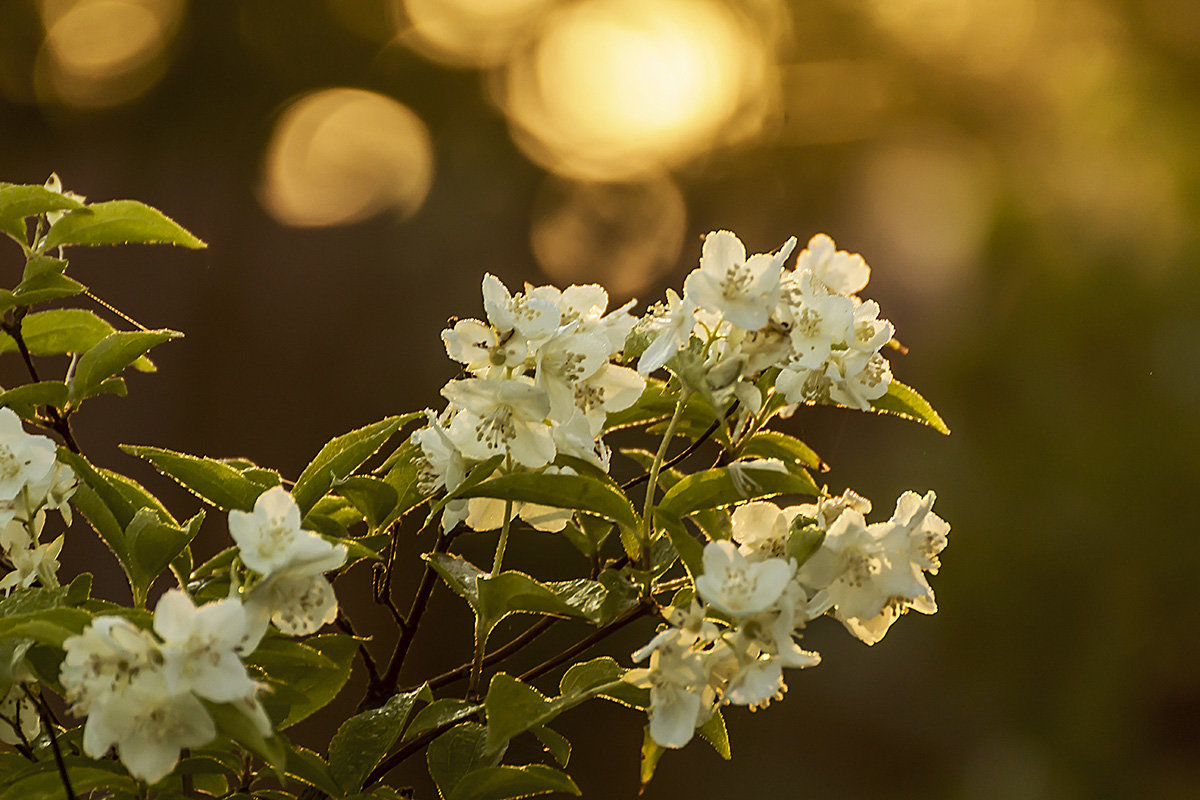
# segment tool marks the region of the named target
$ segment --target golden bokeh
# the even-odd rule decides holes
[[[678,187],[668,177],[660,176],[637,183],[591,183],[548,177],[535,200],[532,233],[532,248],[539,265],[556,284],[601,283],[617,298],[629,297],[646,289],[676,266],[682,247],[687,218],[685,201]]]
[[[101,108],[129,102],[142,94],[159,81],[166,69],[166,52],[178,29],[184,12],[184,0],[43,0],[40,10],[46,34],[35,68],[35,85],[40,100],[82,108]]]
[[[532,159],[554,172],[585,180],[626,180],[677,166],[732,138],[757,133],[766,111],[763,100],[773,96],[768,48],[752,27],[726,6],[707,0],[585,0],[548,16],[538,39],[509,64],[503,76],[493,83],[499,104],[508,114],[516,142]]]
[[[490,67],[506,61],[517,47],[536,30],[538,20],[554,4],[556,0],[403,0],[408,23],[401,33],[401,40],[431,60],[454,66]]]
[[[354,223],[391,209],[401,217],[411,216],[423,205],[433,178],[433,150],[430,134],[421,119],[406,106],[381,94],[353,88],[333,88],[308,93],[289,105],[277,121],[265,153],[260,198],[267,211],[281,223],[294,226],[327,226]]]

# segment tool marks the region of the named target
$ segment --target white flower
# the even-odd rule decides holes
[[[443,396],[460,409],[450,424],[449,435],[456,447],[468,458],[484,460],[494,455],[507,453],[527,467],[540,467],[550,462],[555,456],[554,443],[547,420],[550,410],[550,402],[544,390],[518,380],[467,379],[448,383],[442,390]]]
[[[880,311],[878,304],[873,300],[868,300],[860,304],[854,309],[852,327],[853,335],[847,338],[847,344],[852,348],[866,352],[873,353],[878,352],[892,337],[894,333],[894,326],[889,321],[877,319]]]
[[[705,236],[699,267],[687,276],[684,286],[686,295],[701,307],[720,314],[733,325],[748,330],[757,330],[765,325],[779,298],[779,283],[782,265],[797,243],[793,236],[775,255],[759,254],[747,259],[744,244],[729,231],[716,231]]]
[[[852,295],[864,288],[869,281],[870,269],[861,255],[849,253],[845,251],[837,251],[833,240],[825,234],[817,234],[810,239],[806,248],[797,257],[796,272],[809,271],[817,281],[833,293],[848,296]]]
[[[151,672],[140,675],[124,689],[118,697],[113,697],[90,711],[84,732],[83,751],[92,758],[102,758],[113,745],[121,761],[133,776],[152,784],[169,774],[178,762],[181,748],[204,746],[216,737],[216,728],[206,709],[191,692],[170,693],[161,674]]]
[[[822,497],[814,504],[802,504],[796,507],[799,514],[814,520],[823,529],[827,530],[846,508],[851,508],[864,516],[870,513],[872,509],[871,501],[850,489],[846,489],[840,497]]]
[[[575,386],[574,399],[575,407],[588,419],[592,437],[598,436],[602,430],[609,414],[629,408],[640,398],[645,389],[645,379],[635,370],[606,362],[594,375]],[[554,422],[567,421],[556,417]]]
[[[424,459],[418,474],[421,490],[427,494],[432,494],[442,488],[449,492],[457,488],[468,473],[464,458],[450,438],[446,429],[432,410],[426,410],[428,426],[415,432],[412,436],[413,442],[421,449]],[[467,502],[461,499],[448,502],[443,511],[442,522],[443,530],[450,530],[467,515]]]
[[[779,599],[794,571],[794,564],[782,559],[774,558],[756,562],[748,562],[733,543],[726,541],[716,541],[706,544],[703,555],[704,574],[695,579],[696,589],[707,604],[736,618],[759,613],[767,610]]]
[[[518,367],[528,355],[528,348],[525,340],[517,336],[509,336],[501,339],[490,326],[473,319],[460,320],[450,329],[443,330],[441,337],[449,357],[465,365],[468,371],[476,375],[487,375],[494,368]]]
[[[549,416],[556,420],[564,421],[572,415],[576,406],[576,395],[579,387],[606,364],[610,352],[607,340],[597,335],[577,332],[568,327],[539,346],[536,359],[535,385],[546,392],[550,405]]]
[[[829,395],[831,399],[846,406],[865,411],[871,408],[871,401],[879,398],[886,394],[893,377],[888,362],[882,355],[855,350],[838,352],[831,358],[826,373],[830,380]]]
[[[799,513],[797,508],[781,509],[773,503],[762,501],[753,501],[738,506],[731,515],[732,538],[740,544],[739,552],[749,560],[761,560],[771,558],[784,558],[791,532],[790,528],[791,520]]]
[[[939,555],[946,546],[950,525],[931,511],[937,496],[931,491],[922,496],[908,490],[898,498],[894,514],[887,524],[888,530],[881,540],[895,568],[888,576],[888,590],[894,597],[901,598],[906,606],[925,614],[935,613],[937,608],[933,593],[924,576],[925,571],[936,575],[940,567]]]
[[[336,547],[317,534],[301,529],[300,511],[292,496],[284,488],[276,486],[262,493],[256,501],[253,512],[229,511],[229,529],[232,537],[239,547],[241,560],[250,568],[263,575],[268,575],[295,563],[319,560],[329,557]]]
[[[663,366],[666,362],[687,345],[696,324],[696,303],[690,298],[681,298],[673,289],[667,289],[667,307],[656,306],[649,317],[650,330],[656,330],[656,336],[639,358],[636,370],[643,375],[647,375]]]
[[[163,658],[162,670],[168,691],[175,693],[191,691],[212,701],[222,703],[254,694],[256,687],[235,651],[241,644],[247,632],[247,615],[241,603],[233,598],[208,603],[198,609],[186,594],[178,590],[171,590],[161,597],[155,609],[154,630],[163,640],[161,651]]]
[[[843,345],[853,332],[854,310],[853,302],[848,298],[816,291],[812,281],[801,279],[799,283],[798,305],[791,307],[791,325],[789,333],[796,364],[809,368],[817,368],[829,357],[834,345]]]
[[[776,378],[775,386],[778,391],[782,393],[789,404],[815,404],[829,401],[833,381],[828,374],[828,365],[823,363],[816,368],[810,368],[795,364],[784,367]]]
[[[49,190],[80,202],[84,202],[86,197],[71,191],[64,191],[62,185],[61,180],[56,173],[52,173],[43,186]],[[48,224],[52,226],[68,212],[64,210],[47,212],[45,216]]]
[[[152,635],[120,617],[106,615],[97,617],[80,635],[69,637],[62,643],[65,654],[60,670],[60,680],[74,711],[87,713],[93,704],[101,703],[120,692],[142,673],[154,670],[161,659],[157,642]]]
[[[500,280],[489,273],[484,276],[482,287],[485,311],[493,327],[503,335],[515,330],[523,338],[530,341],[539,341],[552,335],[561,324],[561,315],[553,300],[545,297],[518,295],[513,297]]]
[[[59,568],[58,558],[65,538],[61,535],[48,544],[39,544],[36,539],[31,537],[22,524],[14,521],[10,523],[0,535],[0,541],[6,554],[14,569],[0,580],[0,590],[7,594],[14,588],[31,586],[36,579],[42,586],[51,587],[58,585],[56,574]]]
[[[0,408],[0,501],[13,501],[22,489],[31,484],[36,484],[44,480],[54,467],[57,448],[48,437],[29,435],[24,429],[18,416],[9,408]]]
[[[314,633],[337,618],[337,599],[331,584],[322,574],[305,574],[300,571],[286,571],[255,587],[248,604],[253,603],[256,596],[268,596],[272,608],[271,621],[281,633],[291,636],[302,636]]]
[[[709,684],[709,674],[703,655],[694,649],[695,636],[676,628],[671,628],[655,639],[650,655],[649,669],[631,670],[625,677],[629,682],[650,690],[650,704],[647,709],[650,736],[660,746],[673,749],[683,747],[692,737],[697,726],[710,716],[715,695]],[[647,647],[638,652],[644,657]]]

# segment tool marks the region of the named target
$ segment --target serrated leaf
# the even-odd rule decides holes
[[[479,618],[477,633],[483,641],[503,618],[514,612],[542,613],[597,621],[606,593],[605,588],[598,581],[576,580],[544,584],[523,573],[508,571],[495,576],[483,574],[476,577],[477,600],[474,606]]]
[[[84,309],[54,309],[29,314],[21,322],[21,334],[31,354],[37,356],[59,355],[85,352],[113,332],[112,326],[92,312]],[[17,352],[16,342],[7,334],[0,334],[0,353]]]
[[[488,574],[459,556],[445,553],[432,553],[422,556],[442,578],[449,588],[468,602],[472,609],[478,609],[478,593],[477,582],[480,576]]]
[[[443,800],[452,800],[454,790],[465,775],[479,768],[495,766],[503,755],[503,749],[495,750],[488,747],[486,730],[483,726],[473,723],[463,723],[448,731],[432,741],[426,751],[426,758],[429,772]]]
[[[555,792],[564,792],[579,796],[581,792],[572,779],[565,773],[543,765],[512,766],[503,765],[477,769],[463,776],[449,796],[449,800],[508,800]]]
[[[420,461],[423,457],[421,449],[411,442],[406,442],[392,454],[381,479],[397,492],[397,500],[391,512],[380,522],[379,527],[387,527],[427,500],[429,496],[422,490],[420,476],[421,470]]]
[[[352,637],[340,634],[327,634],[308,638],[302,646],[315,651],[326,659],[329,665],[315,666],[292,666],[274,665],[265,671],[272,686],[289,688],[297,698],[289,703],[283,718],[277,723],[277,729],[282,730],[300,721],[331,702],[339,693],[349,678],[357,643]],[[270,711],[269,695],[263,698]],[[248,661],[256,659],[259,655],[257,651]]]
[[[85,291],[86,287],[77,281],[64,275],[51,273],[45,273],[24,279],[12,292],[5,292],[0,308],[5,308],[17,305],[30,306],[34,304],[77,295]]]
[[[797,438],[778,431],[759,431],[748,438],[739,451],[739,456],[779,459],[786,464],[797,464],[803,467],[823,470],[828,468],[816,453],[802,441]]]
[[[713,469],[687,476],[668,491],[656,508],[656,513],[668,519],[680,519],[698,510],[721,507],[749,500],[783,494],[804,494],[815,495],[820,492],[809,475],[788,471],[778,462],[774,462],[778,469],[768,464],[757,465],[752,462],[738,462],[730,466]]]
[[[303,516],[329,491],[335,480],[342,480],[371,456],[406,422],[416,418],[419,413],[402,416],[393,416],[335,438],[323,447],[301,474],[292,490],[292,495]]]
[[[47,405],[60,409],[66,404],[68,391],[65,383],[60,381],[43,381],[13,388],[0,394],[0,407],[8,407],[12,408]]]
[[[716,709],[707,721],[698,727],[697,731],[705,741],[709,743],[722,759],[731,760],[731,750],[727,730],[720,709]]]
[[[644,730],[643,742],[640,755],[639,779],[643,790],[651,782],[659,762],[666,749],[656,743],[651,736],[648,724]]]
[[[408,728],[404,734],[404,740],[409,740],[427,731],[448,723],[468,718],[478,712],[483,706],[456,698],[442,698],[433,701],[417,712]]]
[[[209,712],[218,731],[261,758],[279,773],[283,772],[287,758],[287,745],[279,736],[273,735],[265,737],[258,728],[257,724],[233,704],[225,703],[220,704],[199,698]]]
[[[138,201],[118,200],[92,204],[65,214],[51,227],[40,248],[46,250],[68,245],[172,244],[192,249],[205,248],[205,243],[159,211]]]
[[[121,445],[121,449],[125,452],[148,461],[161,473],[173,479],[202,499],[223,510],[235,509],[252,512],[256,500],[263,491],[261,486],[233,467],[216,460],[153,447],[143,446]]]
[[[363,781],[381,761],[400,736],[419,696],[427,690],[423,685],[414,691],[395,695],[380,707],[366,711],[352,717],[340,726],[329,745],[330,772],[344,793],[358,792],[362,787]]]
[[[156,579],[166,571],[171,563],[190,543],[199,531],[204,515],[203,510],[182,526],[166,523],[152,508],[140,508],[124,532],[125,548],[128,555],[127,571],[136,605],[143,605],[150,589]]]
[[[533,727],[532,731],[538,740],[542,743],[543,747],[560,766],[566,767],[569,762],[572,748],[569,739],[545,725]]]
[[[99,761],[81,756],[64,755],[63,760],[74,791],[80,796],[98,790],[109,790],[126,792],[130,797],[136,796],[137,785],[118,762]],[[55,760],[48,758],[30,766],[26,771],[5,781],[0,793],[0,800],[60,800],[64,795],[63,785]]]
[[[351,476],[335,484],[334,491],[349,500],[363,516],[371,530],[377,530],[395,509],[399,496],[396,488],[381,479],[365,476]]]
[[[54,211],[81,209],[84,205],[80,201],[63,193],[55,192],[40,185],[20,185],[8,183],[0,183],[0,220],[21,219]]]
[[[492,748],[503,747],[513,737],[536,726],[546,724],[565,711],[617,687],[624,672],[611,658],[603,657],[572,666],[560,684],[562,691],[558,698],[549,699],[533,687],[503,672],[496,673],[491,680],[484,704],[487,716],[487,747]]]
[[[325,794],[336,800],[343,797],[346,793],[335,779],[328,764],[315,752],[299,746],[290,745],[286,760],[285,774],[289,777],[303,782],[318,789]]]
[[[93,394],[104,380],[120,372],[132,364],[152,348],[172,339],[178,338],[183,334],[169,330],[116,332],[110,334],[85,352],[80,357],[69,385],[69,400],[77,402]]]
[[[629,499],[612,485],[588,476],[545,473],[520,472],[494,477],[478,485],[457,493],[459,497],[486,497],[532,503],[553,507],[589,511],[616,522],[626,529],[636,531],[640,524],[638,515]]]
[[[950,435],[950,429],[924,397],[910,387],[893,379],[889,385],[887,393],[876,400],[872,401],[872,407],[877,411],[895,415],[922,423],[946,435]]]

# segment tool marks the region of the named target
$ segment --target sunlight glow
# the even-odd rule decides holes
[[[351,88],[336,88],[309,93],[290,105],[277,121],[264,158],[264,177],[260,196],[264,206],[280,223],[295,226],[327,226],[354,223],[391,208],[404,218],[412,215],[421,207],[429,191],[433,174],[433,150],[430,135],[422,120],[406,106],[380,94]]]
[[[160,79],[165,69],[165,51],[177,32],[184,8],[184,0],[44,0],[40,9],[47,34],[36,66],[38,91],[42,99],[83,108],[107,107],[127,102],[141,95]]]
[[[494,66],[506,60],[517,46],[536,29],[536,22],[553,4],[555,0],[404,0],[404,7],[411,25],[401,33],[401,40],[430,59],[453,66]]]
[[[499,93],[500,104],[508,112],[517,142],[534,160],[561,174],[584,179],[625,179],[676,166],[726,140],[736,117],[739,135],[756,133],[761,122],[750,114],[751,101],[763,96],[768,74],[766,46],[729,8],[704,0],[586,0],[552,15],[536,43],[510,64]]]

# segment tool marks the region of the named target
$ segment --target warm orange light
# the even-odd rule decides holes
[[[103,107],[128,102],[150,88],[163,75],[165,49],[174,36],[183,12],[183,0],[45,0],[40,7],[47,33],[37,66],[37,82],[41,98],[80,107]]]
[[[324,226],[354,223],[391,208],[405,218],[418,210],[427,196],[433,176],[433,151],[429,132],[419,117],[404,105],[383,95],[358,89],[338,88],[309,93],[289,106],[277,122],[266,151],[261,198],[266,209],[281,223],[297,226]]]
[[[669,178],[659,177],[633,184],[604,184],[575,182],[551,177],[542,188],[535,203],[532,245],[538,264],[559,285],[596,282],[606,286],[615,298],[629,297],[647,288],[677,265],[686,228],[686,206],[681,192]]]
[[[736,118],[741,134],[757,131],[749,103],[765,94],[768,71],[766,45],[728,7],[706,0],[586,0],[549,17],[538,41],[510,64],[498,99],[509,115],[519,145],[536,161],[563,174],[585,179],[626,179],[683,163],[722,141]]]
[[[411,25],[402,32],[402,39],[419,52],[434,60],[454,66],[494,66],[508,59],[516,47],[535,31],[537,20],[556,0],[404,0],[404,7]]]

